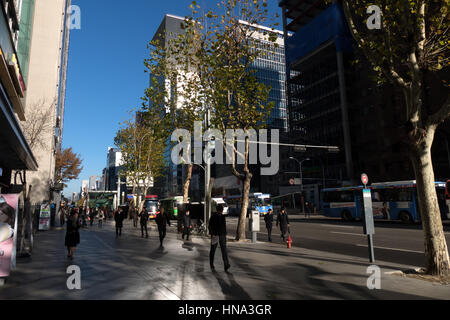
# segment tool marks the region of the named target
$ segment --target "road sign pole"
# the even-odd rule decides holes
[[[368,181],[368,177],[365,173],[361,175],[361,180],[364,185],[363,194],[363,202],[364,210],[363,214],[364,220],[364,232],[368,237],[368,242],[369,258],[371,263],[375,262],[374,252],[373,239],[373,235],[375,232],[373,213],[372,201],[371,190],[367,188]]]
[[[373,243],[373,236],[374,235],[370,234],[368,236],[368,242],[369,254],[370,262],[373,263],[375,262],[374,252]]]

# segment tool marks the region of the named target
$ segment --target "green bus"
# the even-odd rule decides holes
[[[164,208],[165,211],[168,215],[171,220],[175,220],[179,218],[178,217],[184,203],[183,200],[183,196],[174,196],[176,197],[171,197],[164,199],[160,200],[160,208]]]

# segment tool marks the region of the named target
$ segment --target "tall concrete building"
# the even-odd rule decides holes
[[[89,179],[89,190],[93,190],[93,191],[97,190],[97,176],[90,176]]]
[[[181,165],[175,166],[171,160],[171,149],[169,146],[165,152],[165,159],[167,171],[164,179],[158,179],[156,186],[160,191],[162,196],[172,196],[182,194],[182,186],[184,179],[185,173]],[[152,41],[159,41],[161,45],[167,47],[171,39],[176,37],[184,31],[181,27],[181,24],[184,20],[184,18],[174,15],[166,14],[154,35]],[[172,88],[169,80],[165,79],[158,79],[170,89],[170,92],[175,92],[178,88]]]
[[[23,49],[20,56],[25,70],[25,79],[27,83],[25,105],[25,116],[29,122],[34,119],[46,119],[45,128],[39,137],[40,142],[33,150],[39,167],[38,171],[28,173],[28,183],[32,185],[31,200],[35,203],[51,199],[54,185],[55,169],[55,159],[56,151],[61,148],[64,113],[66,78],[68,56],[69,34],[70,36],[68,17],[71,4],[71,0],[23,0],[22,10],[23,16],[28,18],[22,25],[24,31],[22,39],[19,35],[19,43]],[[44,118],[38,116],[46,113]]]
[[[28,1],[1,1],[0,6],[0,129],[0,193],[16,192],[19,190],[11,190],[11,184],[21,184],[13,177],[13,170],[37,170],[39,165],[22,129],[19,121],[25,121],[25,108],[24,99],[27,93],[26,66],[23,56],[28,54],[26,49],[28,43],[26,40],[27,36],[25,31],[21,33],[20,30],[21,25],[29,25],[32,20],[31,15],[21,14],[21,10],[26,13],[27,9]]]

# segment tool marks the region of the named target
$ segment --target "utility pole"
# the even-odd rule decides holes
[[[205,225],[207,231],[208,229],[209,221],[211,214],[211,192],[210,188],[211,174],[211,163],[210,158],[208,155],[205,160],[205,213],[204,211],[205,219]],[[210,129],[210,110],[208,107],[205,116],[205,129],[206,131]],[[205,145],[207,152],[209,156],[211,144],[209,138]]]

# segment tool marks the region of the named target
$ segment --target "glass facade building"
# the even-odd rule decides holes
[[[286,78],[285,55],[285,50],[283,45],[279,44],[276,47],[274,43],[262,40],[255,40],[256,42],[255,47],[264,53],[253,62],[252,67],[259,82],[271,87],[271,90],[269,96],[269,101],[275,102],[275,105],[268,120],[268,129],[278,129],[283,132],[287,132],[288,130],[286,91]],[[283,38],[281,34],[277,42],[283,42]]]

